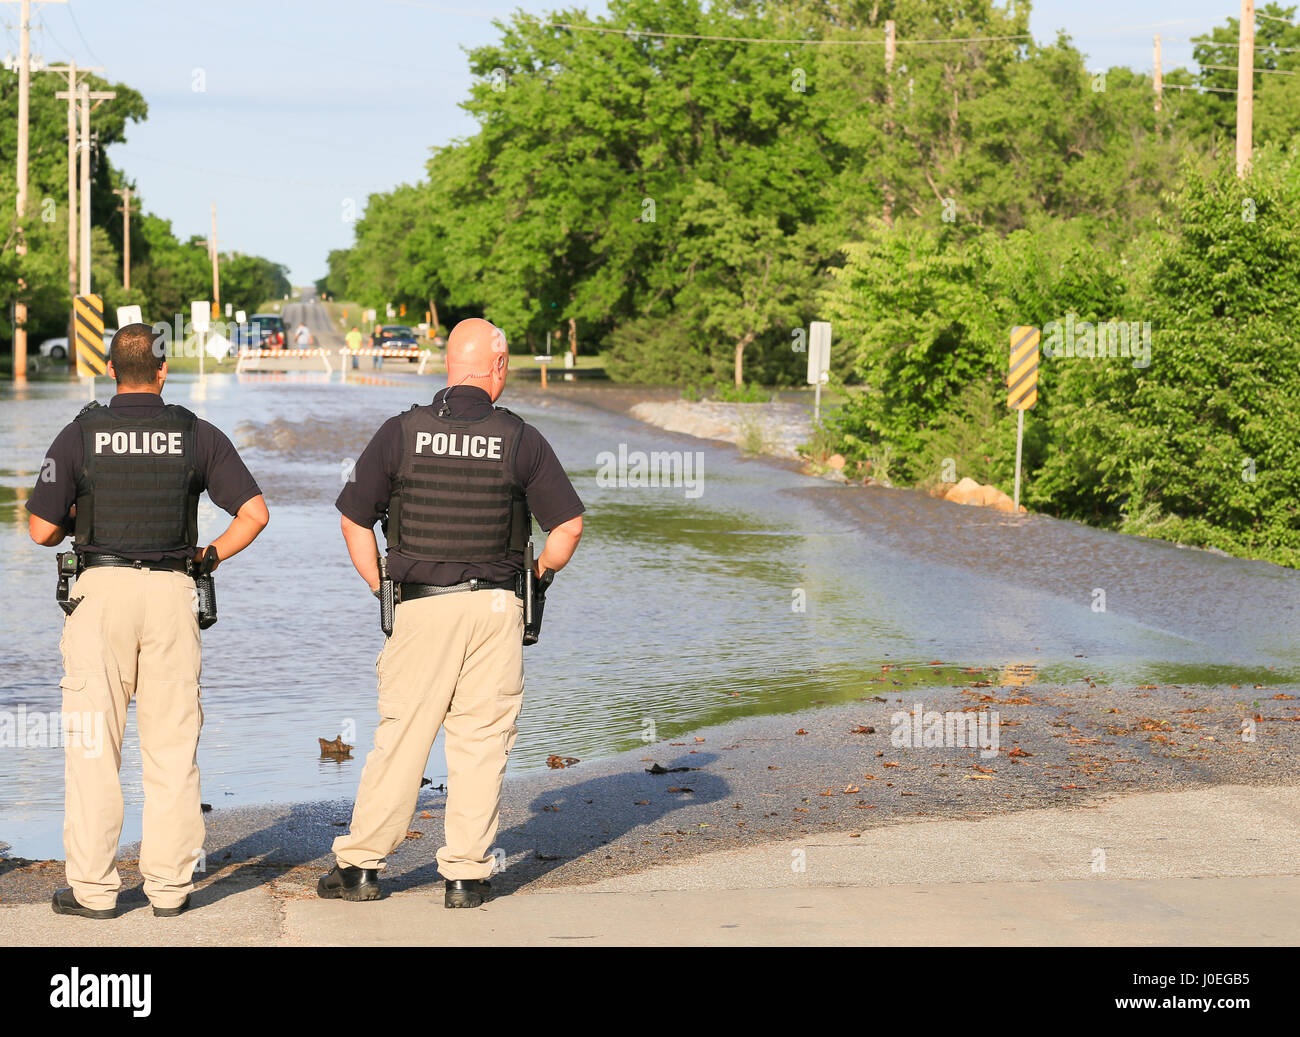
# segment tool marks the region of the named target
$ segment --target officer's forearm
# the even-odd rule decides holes
[[[378,561],[378,546],[373,528],[361,526],[344,515],[341,518],[341,529],[353,564],[360,576],[365,580],[372,591],[380,587],[380,579]]]
[[[269,520],[269,513],[263,497],[259,495],[244,503],[225,532],[211,543],[216,549],[219,559],[223,561],[246,548],[262,532]]]
[[[556,572],[560,571],[569,561],[574,553],[582,535],[583,524],[581,515],[555,527],[549,532],[543,551],[536,561],[538,574],[544,573],[548,568]]]

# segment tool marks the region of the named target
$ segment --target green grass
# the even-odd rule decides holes
[[[544,365],[536,361],[534,354],[525,354],[511,353],[510,358],[510,368],[515,369],[524,369],[535,370],[539,369]],[[599,355],[585,355],[580,353],[575,360],[575,369],[592,371],[603,370],[604,366],[603,358]],[[554,360],[549,366],[552,375],[565,371],[563,354],[555,354]]]

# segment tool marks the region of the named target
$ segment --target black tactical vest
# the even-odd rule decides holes
[[[439,417],[435,406],[415,406],[401,415],[402,458],[390,501],[386,533],[389,549],[420,560],[462,562],[491,562],[505,560],[511,552],[523,551],[532,524],[523,492],[513,477],[514,460],[525,422],[504,408],[496,408],[486,417],[476,420]]]
[[[81,430],[85,460],[76,482],[75,544],[131,557],[138,553],[166,552],[197,547],[197,507],[201,488],[197,473],[196,414],[178,405],[166,405],[154,417],[126,417],[109,408],[95,405],[86,407],[75,419]]]

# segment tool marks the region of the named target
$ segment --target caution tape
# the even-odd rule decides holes
[[[241,351],[238,355],[236,373],[242,373],[247,365],[260,360],[309,359],[318,359],[328,374],[333,370],[330,360],[330,351],[324,348],[304,349],[259,349]],[[259,365],[258,370],[266,370]]]
[[[376,356],[413,359],[418,359],[424,351],[415,346],[407,349],[362,349],[358,350],[340,349],[340,355],[365,356]]]
[[[241,351],[240,356],[252,358],[275,357],[315,357],[328,356],[328,350],[318,348],[316,349],[261,349]]]

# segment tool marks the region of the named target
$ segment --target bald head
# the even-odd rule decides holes
[[[504,332],[482,318],[470,318],[459,323],[452,329],[446,346],[446,363],[449,386],[464,384],[483,388],[495,402],[504,388],[508,366],[508,346]]]

